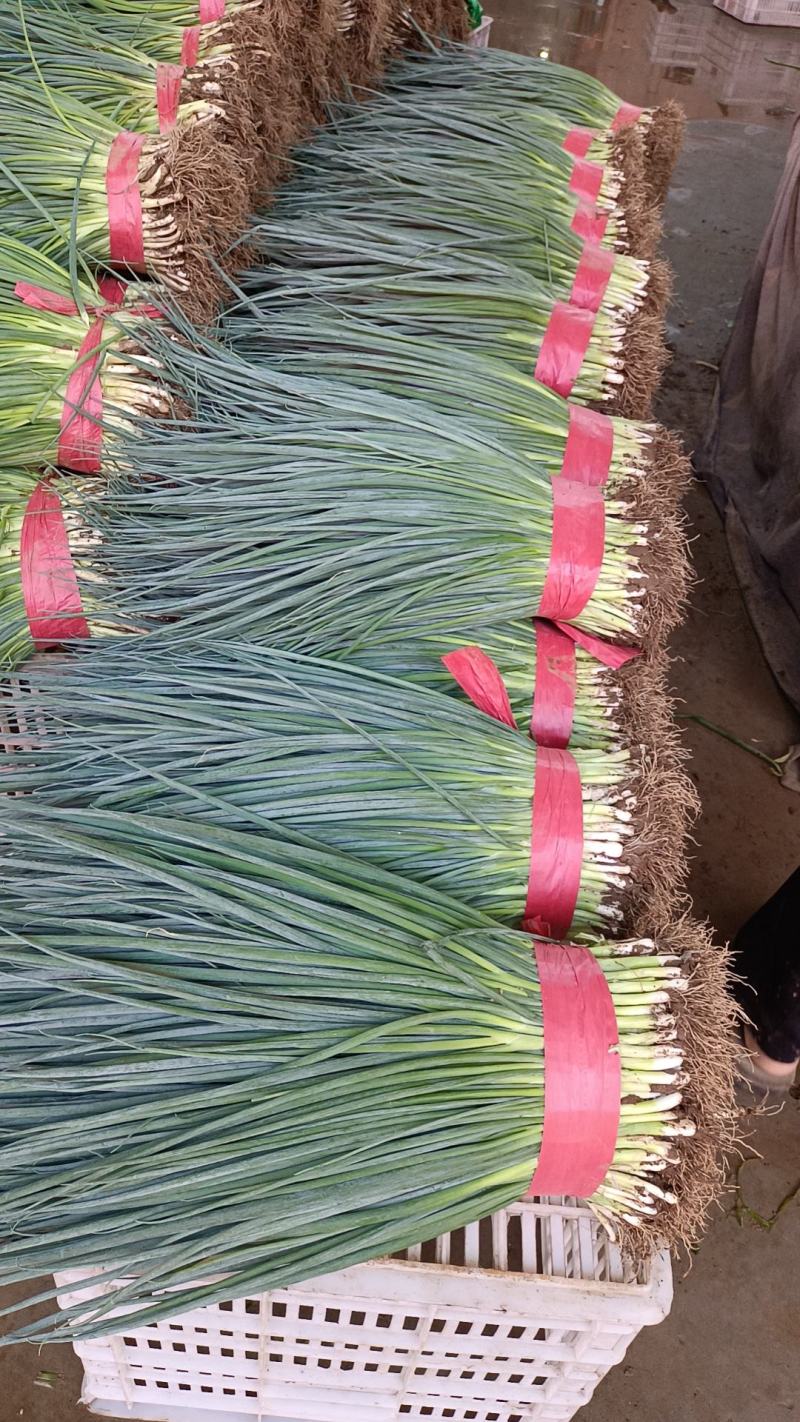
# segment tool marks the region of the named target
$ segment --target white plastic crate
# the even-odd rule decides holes
[[[575,1201],[521,1202],[485,1221],[394,1257],[354,1267],[294,1287],[198,1310],[140,1330],[76,1345],[85,1370],[82,1400],[94,1415],[163,1422],[446,1422],[569,1422],[643,1326],[662,1321],[671,1306],[672,1289],[669,1257],[660,1254],[638,1269],[628,1268],[590,1211]],[[57,1275],[62,1301],[79,1301],[83,1272]]]
[[[472,47],[481,48],[485,48],[489,47],[490,41],[490,34],[493,22],[493,17],[484,15],[480,25],[470,33],[468,42]]]
[[[800,25],[800,0],[713,0],[715,7],[743,22],[749,24],[796,27]]]
[[[654,7],[649,7],[647,17],[648,43],[648,55],[651,64],[695,69],[702,54],[707,32],[714,18],[709,8],[692,4],[684,7],[658,10]]]

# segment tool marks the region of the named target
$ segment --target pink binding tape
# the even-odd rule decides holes
[[[603,247],[596,242],[586,242],[577,267],[569,300],[571,304],[595,312],[600,309],[614,268],[616,257],[612,249]]]
[[[582,158],[575,158],[569,185],[569,189],[591,204],[596,204],[601,192],[604,173],[604,165]]]
[[[532,825],[529,873],[525,904],[523,926],[531,931],[554,937],[565,937],[573,918],[579,890],[583,856],[583,828],[582,789],[577,764],[568,751],[540,748],[537,753],[535,778],[532,801]],[[441,658],[457,682],[480,710],[514,729],[516,724],[503,680],[494,662],[477,647],[464,647]]]
[[[628,103],[622,102],[612,122],[611,128],[613,132],[618,131],[637,122],[643,113],[643,109]]]
[[[443,656],[441,660],[456,682],[482,712],[516,730],[516,724],[507,690],[497,667],[491,658],[477,646],[465,646]]]
[[[576,694],[576,644],[557,625],[535,619],[534,624],[536,639],[536,668],[534,694],[530,722],[530,736],[537,744],[544,747],[563,749],[568,746],[572,731]]]
[[[595,243],[601,243],[607,230],[610,213],[597,211],[593,203],[580,199],[571,223],[571,229],[586,242]]]
[[[595,313],[560,300],[554,305],[542,340],[534,373],[536,379],[565,398],[571,394],[587,352],[595,322]]]
[[[99,372],[102,356],[104,320],[100,318],[93,322],[79,348],[75,365],[68,378],[61,414],[59,439],[57,449],[57,463],[78,472],[97,473],[101,468],[103,392]]]
[[[558,622],[575,620],[584,610],[596,586],[604,554],[605,504],[602,492],[598,487],[586,485],[560,477],[552,482],[553,507],[552,538],[548,567],[537,613],[539,617]]]
[[[14,293],[23,303],[32,308],[63,315],[74,316],[80,314],[77,304],[71,297],[63,297],[40,286],[21,281],[16,283]],[[89,313],[104,312],[119,308],[123,303],[126,285],[121,279],[106,276],[99,279],[98,288],[105,304],[102,308],[88,306]]]
[[[200,24],[184,29],[182,34],[181,57],[181,64],[186,67],[191,67],[197,63],[199,54],[200,30],[201,25],[220,21],[225,16],[226,0],[199,0],[198,12]]]
[[[568,431],[561,473],[561,477],[571,481],[597,487],[603,487],[608,479],[614,444],[614,421],[602,412],[571,404],[569,408]]]
[[[90,630],[84,615],[77,578],[71,556],[60,501],[54,490],[45,483],[40,483],[29,499],[22,523],[20,543],[21,588],[31,634],[38,649],[74,638],[89,638]]]
[[[159,63],[156,68],[156,91],[159,132],[163,134],[168,133],[176,125],[179,109],[181,85],[185,66],[167,63]]]
[[[553,623],[536,618],[534,622],[537,643],[534,693],[530,723],[530,737],[539,745],[564,749],[571,739],[575,705],[577,661],[575,648],[579,647],[605,666],[616,670],[640,654],[640,648],[610,643],[563,622]]]
[[[126,286],[120,279],[105,276],[97,282],[105,306],[86,308],[95,317],[78,350],[76,362],[68,378],[60,421],[60,432],[57,450],[57,462],[62,466],[84,473],[98,473],[101,466],[103,392],[99,373],[104,325],[103,315],[122,307]],[[16,296],[29,307],[62,315],[79,315],[79,308],[72,298],[66,298],[30,283],[18,282],[14,289]],[[157,308],[144,305],[131,308],[132,313],[159,316]]]
[[[196,64],[198,59],[200,34],[199,25],[183,29],[181,51],[181,62],[184,67],[189,68]]]
[[[600,1187],[613,1161],[619,1130],[621,1094],[621,1071],[618,1027],[610,990],[598,962],[588,949],[571,945],[535,943],[534,948],[541,994],[544,1046],[544,1116],[539,1158],[527,1195],[563,1195],[588,1198]]]
[[[562,146],[565,151],[577,158],[585,158],[596,135],[592,130],[584,127],[574,127],[569,130],[564,139]]]
[[[574,758],[568,750],[539,747],[537,755],[532,811],[532,830],[528,886],[522,927],[529,931],[560,939],[568,935],[573,919],[579,891],[583,859],[583,800],[580,773]]]
[[[123,129],[115,138],[111,147],[106,172],[110,253],[111,261],[138,269],[145,269],[141,196],[138,181],[138,168],[145,137]]]

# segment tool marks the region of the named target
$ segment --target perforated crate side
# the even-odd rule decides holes
[[[493,17],[485,15],[480,24],[470,33],[468,42],[471,47],[478,48],[488,48],[490,44],[490,35],[493,22]]]
[[[784,27],[800,27],[800,0],[713,0],[714,6],[744,23]]]
[[[588,1210],[571,1201],[523,1202],[474,1226],[406,1252],[403,1258],[375,1261],[284,1290],[200,1309],[138,1331],[77,1345],[85,1370],[83,1400],[95,1415],[132,1417],[145,1422],[384,1422],[568,1422],[642,1327],[663,1319],[671,1301],[670,1263],[661,1255],[632,1274]],[[58,1277],[64,1300],[87,1277],[81,1272]]]

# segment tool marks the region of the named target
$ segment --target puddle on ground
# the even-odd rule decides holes
[[[484,0],[486,12],[494,16],[493,44],[570,65],[595,76],[631,102],[650,107],[671,98],[679,101],[690,118],[724,118],[773,126],[788,125],[800,110],[800,29],[745,24],[714,7],[713,0],[493,0]]]

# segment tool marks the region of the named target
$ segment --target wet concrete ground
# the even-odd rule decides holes
[[[665,250],[677,273],[668,325],[674,356],[658,414],[694,447],[703,429],[714,376],[749,265],[769,213],[783,158],[800,75],[766,63],[768,54],[800,64],[800,32],[747,27],[712,8],[711,0],[563,0],[559,5],[527,0],[490,0],[495,43],[585,68],[640,105],[677,96],[692,120],[665,214]],[[663,1325],[644,1331],[579,1416],[579,1422],[782,1422],[800,1410],[800,1319],[796,1285],[800,1275],[800,1199],[789,1202],[769,1229],[746,1214],[746,1205],[765,1222],[800,1180],[800,1102],[792,1101],[776,1116],[750,1115],[745,1121],[750,1161],[741,1173],[741,1196],[732,1192],[691,1264],[677,1267],[673,1313]],[[697,913],[708,917],[723,940],[772,892],[800,860],[800,796],[783,789],[761,762],[695,723],[686,722],[693,771],[702,799],[691,885]],[[695,486],[688,501],[697,581],[688,618],[675,640],[674,682],[686,713],[702,716],[774,756],[800,738],[800,727],[778,692],[759,652],[731,570],[719,523],[703,488]],[[13,1349],[0,1356],[0,1422],[80,1422],[89,1415],[77,1404],[81,1371],[68,1348]]]

